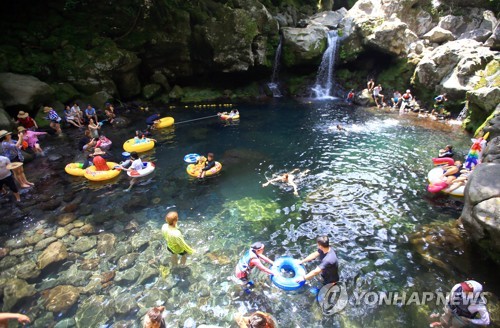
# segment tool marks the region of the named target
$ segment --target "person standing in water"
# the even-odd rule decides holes
[[[194,253],[195,252],[184,240],[183,236],[181,232],[177,227],[178,219],[178,212],[172,211],[168,212],[165,218],[166,224],[163,225],[161,230],[164,237],[167,242],[167,248],[169,252],[173,254],[172,257],[172,265],[177,267],[178,263],[178,256],[181,255],[181,261],[180,263],[183,267],[186,263],[187,258],[186,256]]]
[[[267,257],[263,255],[265,245],[261,242],[256,242],[251,245],[250,249],[246,251],[242,258],[239,261],[235,269],[235,275],[239,280],[241,284],[250,287],[253,285],[253,282],[249,280],[249,276],[255,266],[261,271],[271,276],[272,271],[261,263],[261,259],[262,260],[274,266],[274,262]]]
[[[478,326],[486,326],[490,324],[490,316],[486,306],[486,302],[483,298],[481,294],[483,290],[483,286],[479,282],[472,280],[468,280],[455,285],[452,289],[448,298],[447,302],[444,307],[444,312],[440,317],[440,321],[434,322],[430,324],[430,327],[437,327],[456,328]],[[430,316],[433,318],[439,317],[439,314],[435,314]]]
[[[121,168],[127,171],[131,171],[136,170],[134,171],[139,171],[143,169],[143,163],[141,159],[138,155],[137,152],[131,152],[130,155],[130,161],[131,163],[129,167],[124,167],[122,164]],[[137,181],[138,178],[134,177],[133,177],[130,182],[129,187],[124,191],[129,191]]]
[[[323,279],[323,286],[331,283],[335,284],[339,281],[338,264],[338,259],[334,250],[330,246],[330,244],[328,236],[319,236],[316,240],[318,249],[302,260],[301,259],[300,264],[312,261],[319,257],[321,262],[316,268],[308,273],[304,276],[297,279],[297,282],[299,282],[310,279],[317,275],[321,275]]]
[[[281,182],[288,185],[292,187],[294,195],[298,196],[298,187],[295,181],[296,176],[297,178],[305,176],[309,171],[310,170],[306,170],[300,173],[297,176],[293,175],[301,170],[297,168],[276,178],[267,181],[266,183],[262,184],[262,187],[266,187],[270,184],[276,182]]]

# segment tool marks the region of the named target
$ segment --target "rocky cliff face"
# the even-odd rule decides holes
[[[479,165],[474,171],[471,176],[465,190],[465,205],[461,217],[464,226],[473,240],[480,244],[498,262],[500,262],[500,114],[500,103],[496,108],[497,114],[483,130],[490,133],[488,144],[483,154],[483,164]]]

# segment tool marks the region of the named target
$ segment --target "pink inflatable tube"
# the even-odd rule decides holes
[[[440,182],[433,184],[429,184],[427,190],[432,193],[437,193],[448,187],[448,184],[445,182]]]
[[[436,165],[454,165],[454,160],[451,158],[433,158],[432,160],[435,166]]]

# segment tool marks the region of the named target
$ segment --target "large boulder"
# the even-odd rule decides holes
[[[490,50],[500,50],[500,23],[498,23],[494,29],[492,35],[485,41],[484,45],[490,48],[492,49]]]
[[[488,48],[481,45],[481,43],[471,40],[456,40],[444,44],[431,51],[425,52],[423,57],[419,62],[415,70],[414,77],[414,82],[418,85],[424,86],[429,89],[434,88],[435,91],[449,93],[451,97],[462,98],[465,96],[466,91],[471,89],[476,85],[477,81],[476,73],[485,68],[488,63],[493,60],[496,54]]]
[[[372,33],[365,38],[365,41],[368,46],[378,49],[383,52],[397,56],[402,54],[406,54],[409,45],[418,39],[414,33],[408,29],[406,24],[397,19],[390,21],[385,21],[377,27],[373,29]]]
[[[464,226],[473,240],[479,243],[498,261],[500,261],[500,164],[494,163],[483,163],[476,168],[471,175],[465,189],[465,203],[461,218]]]
[[[346,15],[347,11],[344,7],[336,11],[327,11],[318,13],[314,15],[309,19],[308,24],[313,25],[325,26],[331,29],[335,29],[339,28],[342,21]]]
[[[41,81],[36,77],[11,73],[0,73],[0,99],[7,110],[8,110],[14,115],[21,110],[29,112],[34,118],[35,110],[41,106],[47,104],[55,99],[54,91],[48,84]]]
[[[318,26],[309,26],[305,28],[292,28],[290,27],[282,28],[283,38],[283,58],[285,65],[290,66],[309,64],[314,64],[319,62],[327,46],[327,34],[328,30],[326,27]]]
[[[430,41],[428,42],[440,44],[450,41],[455,40],[455,35],[454,37],[453,33],[438,26],[437,26],[423,36],[423,39],[426,39]]]
[[[469,103],[482,110],[487,114],[492,112],[500,103],[500,87],[483,87],[476,90],[469,91],[467,94],[468,95]]]
[[[42,292],[42,296],[45,301],[45,306],[46,310],[50,311],[55,313],[64,312],[70,308],[78,301],[80,294],[79,288],[69,285],[61,285],[52,289]]]
[[[42,270],[49,265],[53,263],[59,262],[66,259],[68,257],[68,253],[65,246],[62,242],[58,241],[51,244],[39,255],[37,259],[37,263],[38,267]]]
[[[1,129],[9,131],[11,130],[13,126],[13,122],[11,117],[0,105],[0,129]],[[1,106],[1,102],[0,104]]]

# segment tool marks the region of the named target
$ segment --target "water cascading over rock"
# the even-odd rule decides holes
[[[273,71],[270,83],[268,83],[268,86],[271,91],[273,95],[273,97],[282,97],[281,91],[280,91],[279,87],[278,78],[279,68],[280,64],[282,47],[283,38],[284,37],[280,36],[280,40],[276,51],[273,67]]]
[[[335,60],[337,52],[337,48],[339,39],[338,34],[336,30],[332,30],[328,32],[328,46],[326,50],[323,55],[322,60],[318,72],[315,86],[311,89],[314,93],[315,98],[320,99],[332,99],[333,77],[333,73],[335,64]]]

